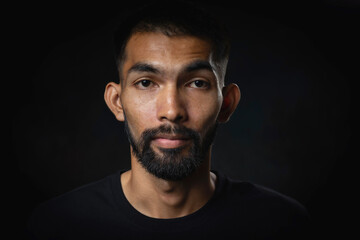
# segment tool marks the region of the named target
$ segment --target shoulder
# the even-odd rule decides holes
[[[50,210],[48,209],[55,206],[58,208],[67,208],[70,203],[73,210],[77,204],[81,205],[88,204],[92,204],[92,203],[105,200],[103,196],[108,196],[112,194],[111,183],[111,176],[108,176],[102,179],[92,182],[74,189],[70,191],[53,198],[40,204],[34,211],[39,211],[43,209]]]
[[[34,209],[28,221],[28,233],[31,235],[46,234],[46,232],[58,232],[86,222],[95,216],[99,217],[102,213],[109,212],[114,212],[116,205],[112,196],[113,196],[111,183],[116,174],[113,174],[102,179],[82,186],[68,192],[59,196],[55,197],[40,204]]]
[[[222,175],[222,189],[219,198],[222,202],[221,206],[224,206],[222,211],[226,212],[226,216],[233,222],[232,227],[247,226],[248,231],[259,232],[270,235],[275,234],[275,232],[294,237],[297,234],[307,234],[312,229],[311,218],[306,208],[298,201],[293,198],[267,187],[249,182],[232,179]]]
[[[256,206],[257,209],[266,209],[269,211],[287,212],[291,212],[307,216],[308,212],[306,208],[298,201],[291,197],[281,193],[273,189],[266,187],[262,185],[244,181],[233,179],[223,175],[221,176],[223,183],[223,194],[225,194],[230,201],[247,203],[247,206]]]

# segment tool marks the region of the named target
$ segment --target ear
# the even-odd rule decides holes
[[[113,83],[115,82],[111,82],[106,85],[106,86],[104,94],[104,98],[107,105],[112,112],[115,116],[118,121],[124,121],[123,107],[122,106],[120,97],[121,91],[121,84]]]
[[[222,93],[223,91],[223,101],[221,109],[218,118],[219,123],[224,123],[228,121],[235,110],[240,100],[241,96],[240,90],[238,86],[236,84],[232,83],[223,88]]]

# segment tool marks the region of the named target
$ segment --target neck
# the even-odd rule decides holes
[[[121,175],[121,182],[126,198],[135,209],[147,216],[155,218],[174,218],[186,216],[196,211],[205,205],[213,195],[215,188],[216,175],[210,172],[210,150],[207,157],[199,168],[189,176],[183,180],[179,181],[170,181],[158,178],[147,172],[141,165],[136,158],[132,154],[132,167],[130,171],[126,172]]]

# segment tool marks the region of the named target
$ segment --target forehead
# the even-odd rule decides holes
[[[211,45],[209,42],[199,38],[191,36],[167,36],[161,33],[153,32],[147,33],[136,33],[132,35],[128,42],[125,50],[126,56],[123,67],[124,73],[133,65],[139,62],[149,62],[155,65],[163,66],[161,67],[175,70],[185,64],[194,60],[203,60],[211,62]]]

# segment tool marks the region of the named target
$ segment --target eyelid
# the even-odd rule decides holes
[[[206,89],[210,88],[211,84],[210,81],[208,81],[204,79],[194,79],[192,80],[186,84],[187,86],[192,84],[193,83],[197,82],[195,81],[200,81],[204,83],[206,85],[203,87],[196,87],[194,88],[201,89]]]
[[[140,79],[139,79],[133,82],[133,85],[137,88],[141,90],[144,90],[152,88],[155,84],[156,85],[153,80],[152,80],[148,78],[142,78]],[[151,84],[147,87],[141,87],[140,84],[143,81],[149,81],[150,83]]]
[[[142,78],[135,80],[132,84],[132,85],[141,90],[144,90],[153,88],[157,86],[158,84],[153,80],[149,78]],[[191,87],[190,85],[196,83],[194,82],[198,81],[202,82],[204,86],[200,87],[194,86],[191,88],[200,89],[208,89],[210,88],[212,84],[209,80],[201,78],[193,78],[193,79],[189,81],[184,85]],[[141,86],[141,82],[143,81],[147,81],[149,82],[149,86],[145,87],[146,86]]]

